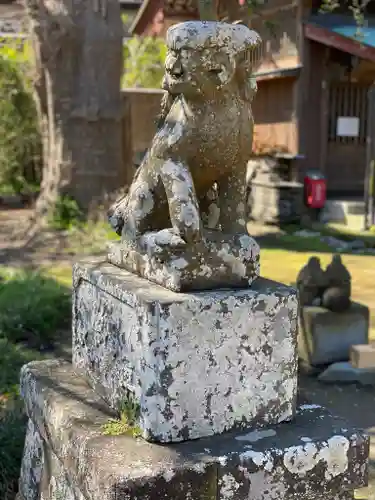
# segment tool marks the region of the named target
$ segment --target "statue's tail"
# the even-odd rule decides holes
[[[114,231],[120,236],[121,236],[124,223],[124,214],[129,201],[129,196],[128,196],[131,185],[129,189],[118,200],[108,209],[107,215],[109,222]],[[146,152],[143,157],[142,161],[140,165],[137,169],[132,180],[132,184],[135,184],[137,179],[141,172],[143,164],[146,160],[148,152]]]
[[[121,236],[124,223],[124,219],[122,215],[122,211],[121,209],[123,205],[127,203],[127,194],[126,194],[110,207],[107,213],[108,220],[110,225],[115,232],[120,236]]]

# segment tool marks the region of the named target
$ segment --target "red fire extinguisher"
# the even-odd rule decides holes
[[[324,176],[319,172],[308,172],[305,176],[304,180],[304,184],[305,202],[306,206],[313,209],[321,209],[324,207],[326,200],[326,180]]]

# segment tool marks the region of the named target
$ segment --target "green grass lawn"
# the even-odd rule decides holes
[[[45,357],[44,351],[63,330],[69,336],[71,313],[71,266],[57,264],[41,269],[38,273],[0,268],[0,465],[0,500],[9,500],[14,498],[6,492],[16,488],[22,452],[25,427],[25,418],[22,412],[18,386],[20,366],[31,360]],[[331,250],[316,238],[297,238],[290,234],[273,236],[260,241],[261,249],[261,274],[274,280],[293,285],[299,270],[312,254],[320,256],[323,266],[331,260]],[[342,258],[352,274],[353,298],[371,307],[372,329],[375,327],[375,256],[346,255]]]

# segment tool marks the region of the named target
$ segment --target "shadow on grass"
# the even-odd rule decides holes
[[[367,233],[344,231],[322,224],[316,224],[311,228],[305,231],[320,234],[309,236],[300,236],[294,233],[303,229],[297,225],[283,226],[279,232],[272,231],[266,232],[255,238],[262,249],[273,249],[288,250],[296,252],[305,252],[332,253],[336,253],[336,248],[327,243],[323,238],[330,238],[340,240],[345,244],[360,241],[363,246],[361,253],[360,248],[354,253],[357,255],[366,255],[366,249],[375,249],[375,234]],[[353,254],[353,249],[348,248],[340,251],[343,254]]]
[[[23,231],[15,232],[12,237],[7,238],[5,233],[3,236],[5,243],[0,250],[0,263],[37,269],[42,262],[71,262],[72,258],[76,256],[95,255],[106,254],[107,242],[119,240],[119,236],[112,231],[108,223],[102,222],[93,222],[89,221],[79,226],[73,226],[66,230],[53,230],[50,228],[31,228]]]
[[[333,253],[334,249],[325,243],[324,243],[317,237],[302,237],[291,234],[279,233],[268,233],[256,237],[256,240],[260,246],[261,249],[273,249],[286,250],[303,253],[308,252],[329,253]]]
[[[13,500],[16,493],[23,449],[26,426],[26,418],[23,412],[23,406],[19,396],[19,375],[21,367],[32,360],[42,359],[46,350],[52,350],[56,340],[61,341],[61,329],[69,325],[71,318],[71,292],[69,288],[62,285],[52,278],[44,276],[40,273],[29,271],[0,270],[0,456],[0,499],[5,500]]]

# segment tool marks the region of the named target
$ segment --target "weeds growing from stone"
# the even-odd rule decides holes
[[[102,430],[103,434],[112,436],[127,435],[135,438],[141,436],[142,432],[138,424],[139,416],[139,403],[131,396],[120,403],[119,408],[119,418],[115,419],[110,419],[107,423],[103,425]]]

